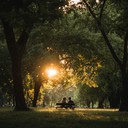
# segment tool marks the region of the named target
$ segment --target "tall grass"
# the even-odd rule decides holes
[[[33,109],[33,111],[25,112],[14,112],[13,109],[7,108],[1,108],[0,111],[0,128],[128,128],[128,113],[126,112],[118,112],[118,110],[110,109],[75,109],[75,111],[70,110],[60,109],[51,108],[43,109],[44,108]]]

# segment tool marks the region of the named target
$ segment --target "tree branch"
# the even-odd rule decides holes
[[[16,41],[13,29],[12,25],[7,21],[3,19],[1,19],[4,30],[4,32],[7,44],[9,51],[11,54],[12,56],[12,52],[13,54],[16,47]]]
[[[86,1],[87,0],[83,0],[83,1],[85,4],[90,13],[96,22],[97,25],[104,39],[106,44],[108,47],[110,51],[112,56],[118,64],[121,69],[122,67],[122,63],[118,57],[117,56],[108,38],[103,28],[100,20],[98,20],[98,19],[94,13],[89,5]]]
[[[19,44],[21,48],[21,50],[24,50],[26,46],[27,41],[29,37],[29,35],[32,29],[33,24],[32,24],[28,26],[22,31],[22,32],[17,42],[18,46]]]
[[[105,6],[107,0],[104,0],[103,3],[102,8],[101,6],[100,14],[99,18],[101,19],[102,18],[103,10]]]

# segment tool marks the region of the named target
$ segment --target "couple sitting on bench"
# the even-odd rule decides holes
[[[74,110],[75,106],[75,104],[72,100],[70,96],[68,99],[70,100],[67,102],[66,103],[66,98],[65,97],[63,98],[61,103],[57,103],[56,105],[60,105],[61,106],[55,108],[67,108],[65,109],[69,108]]]

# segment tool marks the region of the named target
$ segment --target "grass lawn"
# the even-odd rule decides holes
[[[50,108],[45,109],[41,108],[34,109],[33,111],[25,112],[14,112],[13,109],[9,108],[0,108],[0,128],[128,128],[128,112],[118,112],[118,110],[110,109],[75,109],[75,111],[70,110]]]

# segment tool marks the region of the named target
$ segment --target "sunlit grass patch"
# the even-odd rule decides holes
[[[74,118],[74,120],[80,119],[85,120],[92,121],[96,120],[94,121],[128,121],[128,112],[119,112],[118,109],[75,109],[75,111],[73,111],[69,109],[61,109],[49,108],[47,109],[36,109],[37,112],[43,112],[50,113],[54,113],[54,116],[57,116],[55,117],[59,116],[61,118],[70,116],[70,118]]]

